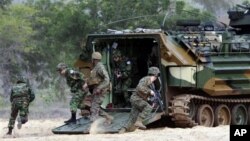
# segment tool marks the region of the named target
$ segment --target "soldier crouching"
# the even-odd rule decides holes
[[[84,77],[82,73],[79,72],[68,67],[67,65],[63,63],[59,63],[57,66],[57,70],[60,74],[66,78],[67,84],[70,88],[71,94],[72,92],[72,97],[70,101],[70,105],[71,117],[69,120],[65,121],[65,123],[71,123],[75,124],[76,122],[76,116],[77,110],[81,105],[81,104],[88,92],[87,85],[84,80],[83,77]]]
[[[146,129],[146,127],[143,123],[144,120],[149,117],[153,108],[148,102],[147,100],[151,95],[155,95],[154,91],[150,89],[150,86],[154,85],[154,82],[158,77],[160,73],[159,69],[156,67],[150,67],[148,70],[148,76],[143,77],[139,82],[139,83],[136,88],[136,92],[131,95],[130,100],[132,107],[129,117],[128,121],[125,124],[120,130],[119,133],[123,133],[132,129],[134,126],[142,129]]]

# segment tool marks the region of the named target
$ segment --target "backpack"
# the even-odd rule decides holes
[[[26,83],[19,83],[17,84],[12,87],[12,91],[11,95],[13,98],[20,97],[28,97],[29,88]]]

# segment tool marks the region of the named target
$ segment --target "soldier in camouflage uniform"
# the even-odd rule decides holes
[[[146,129],[146,126],[142,123],[144,119],[146,119],[150,114],[153,108],[152,107],[147,101],[147,99],[151,96],[155,95],[154,91],[150,89],[154,83],[154,82],[158,77],[160,73],[159,69],[156,67],[150,67],[148,70],[148,76],[143,77],[139,82],[139,83],[136,88],[136,92],[132,94],[130,100],[132,107],[128,121],[125,124],[120,130],[119,133],[123,133],[130,130],[133,126],[134,126],[138,127],[142,129]]]
[[[18,124],[17,125],[19,130],[21,128],[22,124],[25,124],[28,120],[28,113],[29,103],[31,103],[35,98],[35,96],[32,90],[28,84],[25,78],[21,76],[19,76],[15,85],[12,87],[11,92],[10,98],[11,104],[11,115],[8,126],[9,130],[6,134],[11,135],[13,130],[16,118],[19,112]]]
[[[127,59],[123,58],[120,52],[115,52],[117,53],[113,54],[114,68],[114,73],[115,87],[114,85],[115,90],[121,93],[125,101],[122,103],[124,103],[123,107],[128,106],[130,105],[129,98],[130,98],[128,93],[127,91],[129,87],[130,87],[132,82],[131,77],[131,70],[132,72],[131,62]],[[117,102],[118,98],[116,93],[116,97],[113,98],[115,98],[114,101]]]
[[[83,78],[85,76],[81,73],[71,68],[70,67],[69,69],[67,65],[63,63],[59,63],[56,68],[59,73],[66,78],[67,84],[70,88],[71,94],[72,92],[72,97],[70,101],[71,118],[68,120],[64,122],[67,123],[71,123],[75,124],[76,122],[76,113],[78,108],[80,108],[80,106],[85,97],[88,92],[87,86],[87,82],[86,84]]]
[[[98,52],[93,52],[92,57],[92,62],[94,67],[91,71],[91,73],[90,77],[88,81],[88,86],[91,87],[92,91],[92,101],[90,111],[91,112],[90,119],[91,121],[95,121],[99,116],[103,116],[106,118],[107,122],[107,123],[111,123],[113,118],[100,108],[106,94],[110,87],[110,79],[107,71],[105,67],[102,63],[101,61],[102,57],[100,53]]]

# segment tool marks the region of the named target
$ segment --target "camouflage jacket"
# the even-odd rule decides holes
[[[27,101],[31,102],[35,99],[35,95],[34,93],[27,83],[18,83],[16,84],[12,87],[11,92],[10,100],[11,102],[16,99],[21,98],[27,99]]]
[[[89,79],[89,83],[90,82],[96,81],[93,83],[97,83],[95,84],[96,86],[96,88],[100,89],[104,89],[109,88],[110,80],[108,73],[105,67],[102,63],[103,62],[98,62],[94,68],[92,69],[91,74]]]
[[[83,86],[85,82],[83,78],[84,78],[84,75],[81,73],[73,69],[69,68],[67,68],[65,73],[65,77],[67,82],[67,85],[70,87],[70,91],[73,93],[77,92],[78,90],[82,90],[82,86]]]
[[[128,79],[131,75],[132,68],[131,66],[131,62],[128,60],[123,60],[120,62],[115,62],[114,66],[114,70],[115,72],[113,73],[120,73],[121,75],[121,79],[123,80]]]
[[[150,76],[146,76],[144,77],[141,79],[140,79],[139,83],[136,88],[136,94],[137,94],[142,98],[145,100],[147,100],[147,99],[150,95],[151,92],[150,85],[152,85],[152,83],[150,79]]]

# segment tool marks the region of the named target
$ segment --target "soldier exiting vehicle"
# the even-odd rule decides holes
[[[146,127],[143,123],[144,120],[149,117],[150,114],[153,108],[152,107],[147,101],[147,99],[151,96],[155,95],[155,92],[149,88],[154,84],[154,83],[157,79],[160,73],[159,69],[156,67],[150,67],[148,70],[148,76],[143,77],[139,82],[139,83],[136,88],[136,92],[132,94],[130,100],[132,107],[128,121],[125,124],[120,130],[119,133],[123,133],[130,130],[134,126],[138,127],[142,129],[146,129]]]
[[[120,52],[115,52],[113,55],[114,66],[113,70],[114,82],[114,101],[115,105],[118,105],[123,104],[120,106],[125,107],[131,106],[130,105],[129,99],[130,97],[128,91],[127,93],[128,88],[130,88],[132,82],[131,77],[131,72],[132,70],[131,63],[127,58],[123,57],[122,56]]]
[[[92,57],[92,63],[94,68],[91,70],[91,74],[89,79],[88,81],[88,85],[92,92],[92,99],[90,111],[91,112],[90,119],[91,121],[95,121],[100,116],[104,116],[106,119],[107,123],[111,123],[113,118],[109,115],[103,110],[101,109],[101,105],[104,99],[106,94],[107,94],[107,90],[109,90],[110,86],[110,79],[107,71],[101,61],[102,57],[102,55],[98,52],[93,52]]]
[[[70,88],[71,94],[72,92],[72,97],[70,101],[71,118],[68,120],[64,122],[67,123],[71,123],[75,124],[76,122],[76,114],[78,107],[79,109],[81,104],[88,92],[87,85],[83,79],[83,74],[77,71],[70,68],[65,64],[63,63],[59,63],[56,68],[59,73],[66,78],[67,84]]]
[[[19,112],[18,124],[17,125],[18,129],[20,129],[23,123],[24,125],[28,120],[28,113],[29,103],[31,103],[35,98],[35,96],[27,81],[23,76],[19,76],[17,79],[16,84],[12,87],[11,92],[10,98],[11,104],[11,113],[9,122],[8,126],[9,130],[6,134],[11,135],[14,127],[16,118]]]

